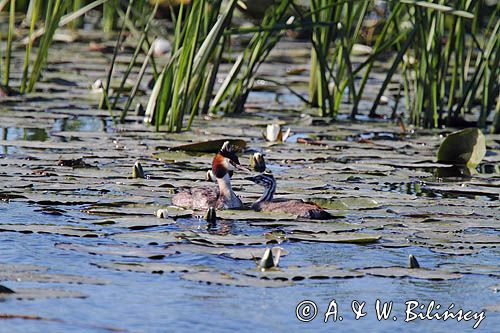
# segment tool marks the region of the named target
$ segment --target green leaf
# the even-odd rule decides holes
[[[230,145],[236,146],[241,149],[244,149],[246,146],[246,141],[239,139],[221,139],[217,140],[212,140],[201,142],[183,145],[170,148],[171,151],[185,151],[194,152],[213,153],[217,153],[221,148],[225,141],[229,141]]]
[[[474,167],[478,165],[486,154],[486,142],[485,137],[478,128],[468,128],[449,134],[441,144],[437,156],[438,162],[448,163],[461,165],[465,165],[469,167]]]

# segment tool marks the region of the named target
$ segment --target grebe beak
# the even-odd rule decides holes
[[[235,165],[236,169],[237,169],[241,171],[243,171],[250,174],[252,173],[250,169],[239,164],[237,164]]]

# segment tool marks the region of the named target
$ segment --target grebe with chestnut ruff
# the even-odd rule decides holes
[[[235,149],[226,141],[220,150],[215,156],[212,162],[212,173],[215,178],[219,188],[207,187],[193,188],[180,192],[173,196],[172,200],[172,204],[179,207],[187,208],[197,210],[207,209],[211,207],[219,209],[233,209],[242,208],[243,204],[239,197],[233,191],[231,185],[231,175],[234,170],[238,169],[248,171],[248,170],[240,165]]]

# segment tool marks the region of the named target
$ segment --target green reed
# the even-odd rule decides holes
[[[9,86],[10,73],[11,59],[12,45],[14,32],[15,16],[15,0],[10,0],[9,21],[9,27],[7,37],[7,43],[5,55],[4,76],[3,82],[5,86]]]
[[[311,9],[310,16],[313,23],[311,43],[312,43],[309,91],[309,99],[313,106],[319,107],[321,116],[336,117],[343,99],[347,90],[355,103],[354,109],[355,111],[362,91],[357,92],[355,84],[355,69],[350,58],[355,43],[359,41],[362,29],[362,25],[370,3],[369,1],[341,1],[333,3],[327,0],[310,0]]]
[[[467,113],[472,112],[476,105],[480,104],[480,113],[478,117],[478,127],[486,128],[486,120],[498,95],[498,31],[500,24],[497,17],[498,7],[491,13],[485,27],[483,18],[477,14],[485,2],[458,0],[446,6],[443,1],[437,4],[415,5],[410,2],[414,9],[411,18],[418,31],[412,51],[416,61],[413,67],[415,78],[408,93],[412,96],[411,117],[414,124],[426,127],[437,127],[442,123],[452,126],[460,123]]]
[[[225,43],[224,31],[229,23],[237,1],[233,0],[221,11],[221,1],[214,1],[210,3],[206,0],[194,1],[191,5],[180,5],[179,14],[175,17],[174,42],[170,60],[163,69],[155,84],[146,109],[146,120],[155,124],[157,129],[164,124],[166,130],[172,132],[179,132],[184,129],[184,117],[189,114],[189,119],[186,129],[190,128],[194,116],[200,112],[200,105],[206,105],[205,99],[211,98],[211,93],[206,92],[207,82],[210,83],[212,74],[210,62],[214,60],[215,55],[221,56],[221,53],[216,51]]]
[[[292,1],[288,0],[284,0],[275,6],[271,6],[266,12],[260,24],[259,28],[247,46],[237,59],[213,100],[210,107],[211,112],[216,112],[220,107],[226,113],[238,113],[243,112],[245,103],[252,88],[255,82],[256,74],[260,66],[266,59],[269,54],[282,37],[284,29],[287,29],[286,18],[286,13]]]
[[[8,1],[0,1],[0,11],[9,1],[9,22],[7,34],[7,41],[4,55],[5,61],[3,65],[2,80],[3,85],[8,86],[12,91],[11,76],[11,61],[13,48],[14,44],[25,44],[25,53],[22,71],[21,82],[19,88],[19,93],[28,93],[33,91],[48,61],[48,54],[53,41],[54,34],[58,28],[67,24],[71,23],[79,18],[87,12],[104,3],[109,0],[96,0],[83,7],[79,8],[73,12],[67,12],[71,8],[72,1],[66,0],[50,0],[44,1],[40,0],[20,1],[12,0]],[[30,25],[27,35],[18,40],[13,37],[17,35],[15,16],[17,7],[26,9],[25,22]],[[32,55],[35,41],[39,41],[33,58]],[[43,24],[41,19],[43,16]]]

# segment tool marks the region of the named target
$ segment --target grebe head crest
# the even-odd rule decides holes
[[[249,170],[241,166],[238,158],[236,154],[237,148],[231,145],[230,145],[229,141],[225,141],[220,151],[216,155],[213,160],[212,165],[212,172],[216,178],[223,178],[227,174],[231,174],[234,170],[238,169],[247,171]]]
[[[219,153],[224,159],[224,165],[227,170],[231,171],[235,170],[240,163],[238,158],[236,154],[237,148],[231,145],[230,145],[229,141],[225,141],[223,145],[219,152]]]

